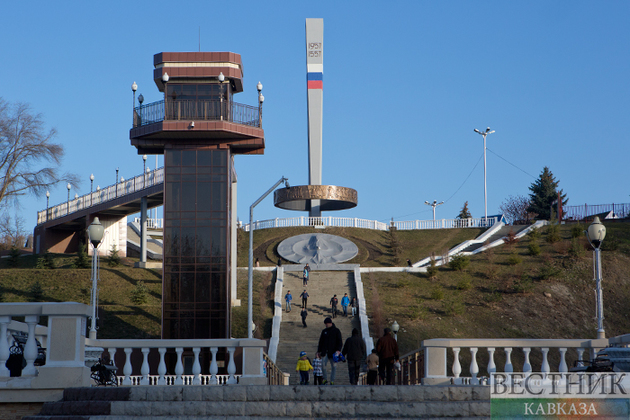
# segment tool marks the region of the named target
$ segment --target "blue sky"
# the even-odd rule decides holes
[[[549,166],[569,198],[569,205],[630,202],[628,187],[628,117],[630,109],[630,1],[402,1],[236,2],[195,1],[169,2],[73,2],[23,1],[4,3],[0,63],[0,95],[6,100],[28,102],[55,129],[66,151],[62,170],[77,173],[83,181],[78,194],[89,193],[91,172],[100,187],[114,184],[116,166],[126,179],[142,173],[142,160],[130,143],[132,84],[135,80],[147,103],[162,99],[152,79],[153,54],[166,51],[208,51],[231,51],[243,55],[245,91],[234,98],[237,102],[256,105],[256,82],[263,82],[266,149],[264,156],[237,156],[236,167],[239,179],[238,217],[247,222],[249,206],[283,175],[294,185],[307,185],[305,18],[324,18],[323,184],[356,188],[360,203],[355,209],[323,214],[385,221],[431,219],[432,211],[423,201],[447,201],[437,209],[437,218],[454,218],[467,200],[473,217],[484,216],[482,138],[472,130],[489,126],[497,132],[488,137],[488,214],[495,214],[508,195],[524,195],[545,166]],[[20,214],[31,233],[36,221],[36,211],[45,208],[46,198],[24,198]],[[271,196],[256,207],[254,219],[307,215],[274,208]],[[68,193],[63,184],[51,190],[51,205],[64,202]],[[154,168],[154,157],[148,157],[149,167]]]

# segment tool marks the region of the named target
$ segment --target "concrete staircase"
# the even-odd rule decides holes
[[[276,363],[283,372],[291,374],[290,381],[291,385],[299,384],[299,375],[295,370],[300,351],[306,351],[309,358],[314,359],[321,332],[325,327],[323,322],[326,317],[331,316],[329,301],[335,293],[340,302],[345,292],[349,297],[356,296],[356,292],[353,272],[337,271],[312,271],[307,287],[302,287],[302,277],[301,272],[285,272],[283,297],[289,289],[294,298],[291,313],[283,312]],[[351,311],[348,307],[349,316],[338,315],[332,322],[340,329],[344,343],[351,334],[353,328],[360,329],[359,317],[350,318]],[[334,383],[338,385],[348,385],[349,381],[347,363],[338,363]],[[309,292],[307,326],[303,328],[300,314],[301,308],[301,301],[299,297],[305,288]],[[328,379],[330,382],[330,363],[327,367]]]
[[[353,418],[370,419],[399,418],[414,419],[429,418],[490,419],[490,388],[481,386],[274,386],[231,385],[227,386],[144,386],[109,388],[67,388],[62,401],[44,404],[40,415],[23,417],[27,420],[119,420],[128,419],[147,420],[151,419],[190,420],[212,419],[217,420],[274,419],[308,419]]]

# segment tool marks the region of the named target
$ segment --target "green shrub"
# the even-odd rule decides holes
[[[131,293],[131,300],[134,304],[139,305],[145,304],[148,302],[149,294],[148,288],[146,286],[142,281],[138,281],[135,286]]]
[[[549,243],[555,243],[561,241],[560,230],[560,226],[557,224],[550,224],[547,226],[546,233],[546,241]]]
[[[468,277],[467,277],[460,279],[457,283],[456,288],[460,290],[469,290],[473,287],[471,279]]]
[[[540,230],[537,228],[532,228],[528,233],[528,235],[530,239],[535,240],[539,239],[541,235]]]
[[[11,247],[10,251],[9,252],[9,256],[7,262],[8,267],[13,268],[17,268],[19,265],[19,259],[21,254],[20,250],[16,247]]]
[[[548,263],[546,263],[540,268],[539,275],[540,279],[543,280],[547,280],[551,278],[555,277],[560,274],[561,270]]]
[[[437,279],[437,275],[439,270],[436,264],[435,258],[431,258],[429,265],[427,269],[427,275],[429,279]]]
[[[430,297],[434,300],[440,300],[444,299],[444,291],[442,287],[441,286],[437,286],[432,289]]]
[[[495,303],[501,301],[503,296],[500,292],[496,291],[495,291],[492,293],[484,296],[484,301],[486,301],[488,303]]]
[[[571,231],[571,237],[574,238],[578,238],[584,236],[585,236],[585,229],[583,225],[579,223],[577,224],[572,226]]]
[[[114,244],[113,243],[108,259],[108,265],[111,267],[115,267],[121,264],[121,259],[119,255],[118,254],[119,252],[116,245]]]
[[[85,244],[80,244],[78,248],[76,260],[73,262],[72,267],[75,268],[89,268],[91,267],[90,260],[86,252],[86,248]]]
[[[513,253],[508,257],[507,262],[510,265],[517,265],[522,263],[522,259],[518,254],[514,253]]]
[[[446,315],[451,316],[464,314],[465,310],[465,305],[461,300],[457,299],[449,299],[442,303],[443,307],[443,311]]]
[[[569,248],[568,253],[570,257],[576,259],[580,258],[584,256],[586,251],[585,250],[583,245],[580,241],[579,237],[573,237],[571,241],[571,244]]]
[[[513,287],[514,292],[516,293],[520,293],[522,294],[530,292],[533,288],[533,283],[531,278],[527,275],[523,275],[520,281],[516,282]]]
[[[541,254],[541,249],[537,242],[531,241],[530,242],[528,246],[528,250],[529,254],[533,256],[537,256]]]
[[[41,302],[43,297],[43,290],[39,280],[37,280],[30,286],[29,291],[29,302]]]
[[[470,263],[470,258],[467,256],[459,255],[455,255],[450,259],[449,263],[449,267],[454,270],[461,271],[465,269]]]

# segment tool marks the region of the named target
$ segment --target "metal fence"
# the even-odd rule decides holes
[[[627,218],[630,214],[630,203],[614,204],[605,204],[591,205],[587,204],[575,206],[563,206],[563,220],[582,220],[597,215],[606,214],[607,217],[609,213],[611,218]]]
[[[38,225],[85,209],[141,190],[164,182],[164,168],[160,168],[132,178],[78,197],[61,204],[56,205],[45,210],[39,211],[37,215],[37,223]]]
[[[206,121],[226,121],[249,126],[260,127],[260,115],[258,107],[233,102],[213,100],[186,100],[168,101],[165,108],[165,102],[162,100],[134,108],[133,128],[168,120],[172,121],[181,120]]]

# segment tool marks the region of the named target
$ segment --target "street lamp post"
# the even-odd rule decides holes
[[[91,324],[89,334],[89,339],[96,339],[96,324],[97,316],[98,294],[98,280],[99,276],[98,259],[98,248],[102,240],[104,233],[104,228],[100,222],[98,217],[95,217],[92,223],[87,229],[89,241],[93,245],[92,268],[92,282],[91,301],[92,309]]]
[[[223,93],[224,89],[223,85],[225,80],[225,77],[221,71],[218,77],[218,80],[220,84],[220,119],[223,120]]]
[[[138,87],[135,80],[131,86],[133,94],[133,98],[132,111],[133,112],[135,108],[135,98],[136,92]],[[134,116],[134,120],[133,122],[135,123],[135,114]],[[134,125],[135,128],[135,124]]]
[[[67,203],[67,214],[69,214],[69,208],[70,194],[71,186],[69,182],[67,185],[68,194]]]
[[[46,207],[46,221],[48,221],[49,206],[49,202],[50,192],[48,191],[46,191],[47,204]]]
[[[484,168],[484,220],[486,226],[487,224],[487,192],[486,171],[487,167],[486,166],[486,137],[490,134],[495,133],[495,131],[490,129],[490,127],[486,127],[488,128],[483,132],[477,129],[474,129],[475,132],[483,136],[483,146]]]
[[[248,326],[253,325],[253,304],[252,300],[253,290],[253,216],[253,208],[257,205],[278,186],[283,183],[285,183],[286,188],[289,188],[288,179],[283,176],[279,181],[278,181],[256,201],[250,206],[249,217],[249,243],[248,266]],[[253,332],[250,327],[248,330],[248,338],[252,338]]]
[[[264,100],[264,96],[262,95],[262,91],[263,87],[262,83],[259,81],[257,85],[257,89],[259,96],[258,95],[259,109],[259,128],[262,128],[262,107]]]
[[[143,162],[143,188],[146,188],[146,174],[145,176],[146,168],[146,164],[147,156],[146,154],[142,156]]]
[[[118,195],[117,191],[118,189],[118,181],[119,167],[117,167],[116,170],[116,183],[115,194],[117,198]]]
[[[601,244],[606,235],[606,229],[600,220],[596,215],[593,222],[585,233],[589,242],[594,249],[594,273],[596,284],[596,306],[597,328],[597,339],[605,338],[605,332],[603,324],[603,296],[601,283],[602,281],[601,256]]]
[[[392,333],[393,331],[394,333],[395,339],[397,342],[397,334],[399,330],[400,327],[398,323],[394,320],[394,321],[391,326]]]
[[[440,205],[444,204],[444,202],[437,203],[437,200],[434,200],[433,203],[428,202],[430,201],[425,201],[425,204],[431,206],[433,209],[433,221],[437,220],[436,219],[435,214],[436,207]]]
[[[90,206],[92,206],[93,202],[93,186],[94,176],[92,173],[90,176],[91,185],[90,202]]]

